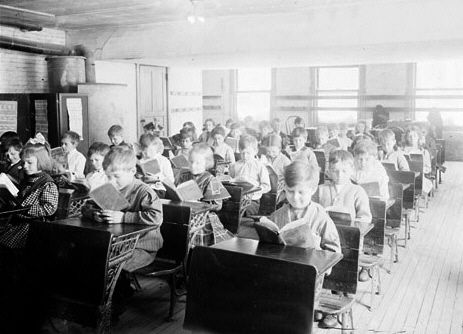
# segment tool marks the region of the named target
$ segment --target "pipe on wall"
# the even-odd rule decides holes
[[[72,53],[71,49],[61,45],[45,43],[14,38],[6,36],[0,36],[0,48],[26,52],[32,53],[49,55],[64,56],[69,55]]]

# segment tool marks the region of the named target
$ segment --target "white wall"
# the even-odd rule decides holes
[[[181,129],[184,122],[188,121],[192,121],[195,125],[198,135],[201,133],[203,120],[202,97],[202,78],[201,71],[187,68],[168,68],[168,110],[169,132],[170,136],[176,133]]]
[[[121,122],[125,130],[125,135],[128,141],[133,142],[137,142],[137,114],[136,91],[136,68],[134,64],[104,61],[96,61],[95,65],[96,79],[96,83],[121,84],[126,85],[126,89],[122,90],[123,94],[118,101],[125,104],[124,105],[123,109],[117,108],[124,111],[121,115],[112,115],[108,114],[105,123],[115,124]],[[106,136],[107,128],[101,128],[101,130]],[[89,110],[89,114],[93,112],[99,112],[95,110]]]
[[[158,65],[235,68],[243,65],[280,67],[288,66],[328,64],[350,64],[400,62],[410,62],[427,59],[459,57],[463,54],[463,0],[356,0],[341,4],[333,2],[295,13],[217,17],[208,17],[204,24],[191,25],[185,20],[141,26],[107,29],[72,31],[68,33],[68,44],[82,43],[97,51],[98,59],[143,59]]]

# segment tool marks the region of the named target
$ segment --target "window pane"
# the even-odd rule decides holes
[[[444,126],[455,127],[463,127],[463,113],[459,112],[440,112],[441,115],[443,120],[443,124]],[[418,111],[420,112],[415,112],[415,119],[418,121],[427,121],[428,112]]]
[[[237,111],[239,119],[243,119],[247,116],[251,116],[255,120],[270,120],[270,93],[237,93]]]
[[[463,62],[451,61],[446,61],[444,62],[420,63],[417,64],[416,87],[419,88],[463,88]]]
[[[349,124],[355,124],[357,121],[357,111],[341,111],[343,112],[335,111],[327,111],[323,110],[318,112],[318,122],[321,123],[338,123],[343,122]]]
[[[263,69],[242,69],[238,70],[238,91],[261,90],[271,90],[271,70],[267,68]]]
[[[319,72],[318,85],[318,89],[325,90],[347,89],[351,89],[355,90],[358,89],[359,83],[359,73],[357,67],[350,67],[346,68],[320,68],[318,74]]]

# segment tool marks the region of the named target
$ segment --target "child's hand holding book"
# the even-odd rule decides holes
[[[103,210],[99,212],[99,216],[102,221],[110,224],[114,224],[121,223],[123,220],[124,213],[120,211],[107,210]]]

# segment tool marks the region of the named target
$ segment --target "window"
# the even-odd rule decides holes
[[[241,69],[237,70],[237,112],[238,118],[242,120],[247,116],[251,116],[255,121],[268,120],[270,117],[270,101],[271,79],[271,70],[267,68],[265,69]]]
[[[417,63],[416,72],[416,84],[415,117],[416,120],[426,120],[428,113],[434,109],[440,111],[445,126],[463,126],[463,61],[440,61],[442,62],[422,63]]]
[[[357,119],[359,79],[359,71],[358,67],[331,67],[327,68],[318,68],[318,84],[316,106],[318,123],[335,123],[344,122],[350,124],[356,123]]]

